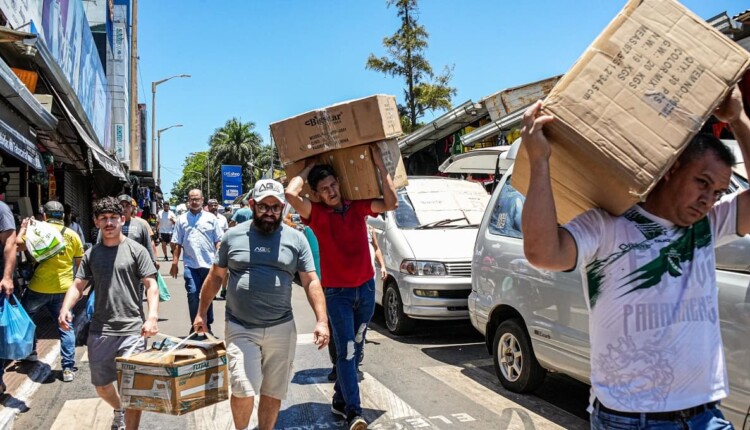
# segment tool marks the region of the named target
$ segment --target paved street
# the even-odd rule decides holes
[[[550,376],[536,395],[522,396],[505,391],[498,383],[481,336],[467,323],[428,323],[419,325],[413,335],[393,339],[384,327],[378,308],[368,337],[363,368],[365,377],[362,383],[363,405],[371,429],[529,429],[588,428],[585,411],[588,387],[564,377]],[[11,429],[109,429],[113,410],[97,397],[91,383],[85,348],[77,348],[78,375],[74,383],[62,383],[59,373],[53,372],[38,385],[34,394],[12,393],[1,398],[5,406],[0,412],[0,427],[15,407],[21,410],[15,421],[5,421]],[[329,410],[333,386],[326,378],[330,365],[326,352],[316,350],[311,335],[314,319],[302,289],[296,287],[293,298],[298,335],[297,359],[288,399],[283,402],[277,429],[332,429],[344,427]],[[228,401],[179,417],[144,412],[141,429],[233,429]],[[161,305],[160,332],[180,336],[187,334],[189,320],[181,275],[176,279],[166,278],[172,294],[172,300]],[[215,333],[223,333],[224,301],[215,301],[216,320]],[[59,370],[59,357],[49,361],[53,370]],[[165,275],[169,268],[165,265],[160,272]]]

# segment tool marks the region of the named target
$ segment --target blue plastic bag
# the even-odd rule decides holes
[[[3,294],[0,293],[0,340],[0,359],[22,360],[31,354],[33,347],[34,336],[36,327],[34,323],[27,313],[20,304],[15,295],[12,295],[14,304]]]
[[[86,346],[91,322],[94,311],[95,292],[92,290],[89,294],[85,311],[83,315],[74,327],[75,337],[75,346]]]

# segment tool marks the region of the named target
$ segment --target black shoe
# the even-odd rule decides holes
[[[349,430],[366,430],[368,426],[367,422],[359,415],[351,415],[347,420]]]
[[[345,410],[345,402],[341,401],[342,402],[336,402],[338,401],[334,400],[332,402],[331,408],[331,412],[335,415],[339,416],[342,418],[346,418],[347,416]]]
[[[327,376],[328,381],[329,381],[333,382],[337,380],[337,373],[336,366],[333,366],[332,370],[330,372]]]
[[[226,289],[222,289],[220,292],[220,296],[222,299],[226,299],[227,291]]]

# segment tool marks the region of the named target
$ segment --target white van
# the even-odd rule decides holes
[[[480,183],[441,177],[409,177],[409,185],[398,191],[399,208],[367,221],[375,230],[379,246],[382,251],[388,275],[385,281],[376,276],[376,303],[383,307],[386,326],[393,334],[403,334],[413,327],[414,319],[435,320],[468,319],[467,299],[471,290],[471,257],[479,223],[486,207],[489,196]]]

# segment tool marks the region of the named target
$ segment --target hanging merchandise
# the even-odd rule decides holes
[[[48,223],[31,219],[28,225],[26,235],[26,245],[27,249],[33,258],[38,262],[44,261],[56,255],[64,249],[66,245],[60,230]]]

